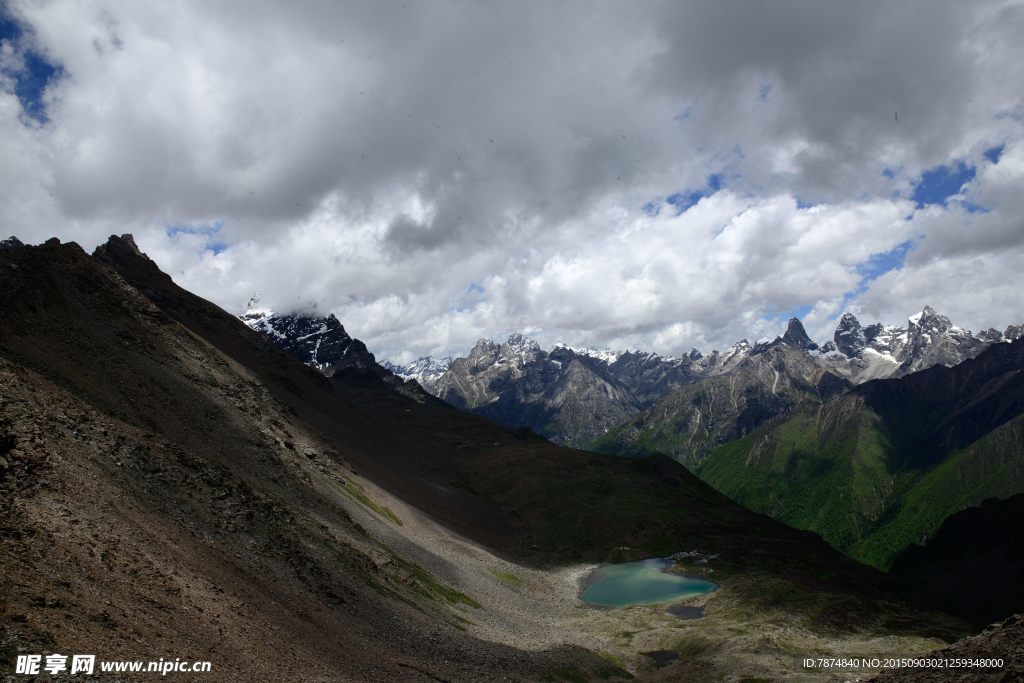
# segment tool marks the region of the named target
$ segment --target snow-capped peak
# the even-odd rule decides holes
[[[500,348],[502,355],[516,360],[521,364],[525,363],[532,359],[542,352],[540,346],[536,341],[518,333],[515,333],[510,335],[506,341]]]
[[[614,351],[606,348],[602,350],[595,347],[576,347],[563,342],[554,344],[554,348],[562,348],[571,351],[577,355],[590,357],[601,361],[610,365],[619,359],[625,352],[621,351]]]
[[[404,366],[386,361],[381,362],[382,366],[404,379],[414,379],[424,386],[437,379],[449,369],[453,361],[451,356],[436,359],[430,356],[423,356]]]
[[[246,310],[238,317],[244,322],[252,328],[258,321],[275,316],[273,310],[259,306],[260,298],[260,293],[256,292],[249,300],[246,306]]]

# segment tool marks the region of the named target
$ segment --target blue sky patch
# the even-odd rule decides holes
[[[720,173],[714,173],[707,177],[703,188],[695,190],[681,191],[670,195],[665,198],[664,203],[671,206],[675,209],[675,215],[679,215],[698,203],[703,198],[713,195],[724,187],[724,175]],[[653,200],[643,205],[642,210],[649,215],[658,215],[662,203]]]
[[[918,208],[922,208],[926,205],[946,205],[948,198],[959,193],[964,184],[973,180],[976,174],[976,167],[968,165],[959,159],[955,164],[938,166],[924,171],[914,189],[912,197],[916,203]]]
[[[1000,145],[992,147],[984,151],[983,156],[993,164],[998,164],[999,161],[1005,148],[1005,144],[1000,144]]]
[[[211,236],[221,231],[224,225],[222,221],[215,221],[217,222],[206,224],[180,225],[170,225],[166,226],[165,231],[168,237],[174,237],[183,234],[200,235]]]
[[[804,199],[799,195],[795,196],[796,205],[798,209],[807,209],[815,206],[815,204]]]
[[[846,312],[848,305],[867,290],[870,283],[886,273],[902,268],[905,263],[907,254],[914,246],[914,240],[908,240],[897,245],[888,251],[872,254],[867,260],[856,267],[856,271],[860,278],[856,288],[844,294],[843,299],[839,307],[839,313]]]
[[[199,235],[207,238],[202,247],[201,252],[209,252],[216,256],[229,249],[231,244],[223,240],[213,239],[225,227],[222,220],[207,224],[181,225],[169,225],[165,227],[165,233],[168,237],[173,239],[183,235]]]
[[[14,81],[14,93],[18,99],[25,114],[39,123],[46,123],[49,119],[44,100],[45,90],[50,84],[63,76],[63,66],[49,61],[42,53],[24,46],[27,42],[25,32],[20,23],[0,6],[0,41],[6,41],[12,44],[16,50],[22,49],[22,68],[15,70],[5,70],[4,74]]]
[[[861,278],[858,288],[862,291],[868,283],[888,272],[899,269],[904,265],[907,254],[913,246],[913,242],[909,240],[897,245],[889,251],[873,254],[864,262],[858,265],[856,269]]]
[[[6,12],[4,8],[0,5],[0,40],[8,40],[13,42],[18,40],[21,36],[23,32],[18,22]]]

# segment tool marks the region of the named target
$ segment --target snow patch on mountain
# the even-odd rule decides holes
[[[599,349],[595,347],[578,347],[562,342],[554,344],[554,348],[561,348],[571,351],[577,355],[589,357],[603,362],[610,365],[618,360],[625,352],[621,351],[613,351],[609,349]]]

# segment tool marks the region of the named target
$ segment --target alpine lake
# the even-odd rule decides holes
[[[587,577],[579,597],[586,604],[597,607],[610,608],[667,603],[708,593],[717,589],[717,584],[697,578],[665,571],[675,563],[669,558],[653,558],[640,561],[607,565],[597,568]],[[680,615],[680,618],[695,618]]]

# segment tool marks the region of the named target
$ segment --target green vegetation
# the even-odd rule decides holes
[[[507,585],[514,588],[518,588],[522,587],[524,583],[522,578],[512,573],[493,571],[494,576]]]
[[[642,458],[649,454],[658,452],[669,454],[681,452],[685,437],[660,427],[652,427],[643,429],[633,433],[631,429],[636,421],[630,421],[609,430],[590,444],[588,448],[600,453],[606,453],[628,458]]]
[[[906,477],[906,490],[902,492],[899,503],[891,507],[881,524],[852,546],[850,550],[852,555],[868,563],[887,568],[894,558],[892,548],[899,550],[933,535],[948,516],[991,497],[1008,498],[1024,489],[1024,460],[1020,456],[1020,444],[1024,444],[1024,421],[1016,420],[1003,425],[968,447],[956,451],[938,465],[916,480]]]
[[[417,564],[403,559],[397,556],[392,556],[393,561],[406,571],[413,580],[412,590],[423,597],[436,601],[441,600],[452,605],[464,604],[477,609],[482,607],[477,601],[463,593],[440,583],[428,572]]]
[[[891,439],[878,416],[865,406],[842,398],[819,411],[805,410],[782,422],[764,426],[715,450],[696,471],[703,480],[747,507],[772,516],[795,527],[815,531],[829,543],[858,560],[885,570],[906,546],[932,536],[947,516],[990,497],[1007,497],[1024,489],[1024,461],[1019,456],[1024,437],[1024,418],[1018,418],[999,427],[971,445],[934,461]]]
[[[682,658],[692,658],[703,653],[712,647],[712,641],[702,635],[694,633],[687,633],[676,641],[671,649]]]
[[[551,670],[545,678],[548,681],[568,681],[571,683],[585,683],[591,679],[585,671],[576,667],[568,666],[560,666]]]
[[[391,510],[387,506],[379,504],[372,500],[359,485],[349,480],[345,480],[340,489],[346,493],[366,507],[381,516],[393,522],[398,525],[403,525],[402,520]]]

